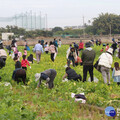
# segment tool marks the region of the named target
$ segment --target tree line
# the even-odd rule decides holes
[[[73,29],[71,28],[63,29],[60,27],[56,27],[51,30],[52,31],[42,30],[28,30],[30,31],[23,29],[25,28],[20,28],[16,26],[8,26],[7,24],[6,28],[1,27],[0,30],[0,35],[1,37],[2,33],[7,32],[13,32],[15,35],[15,37],[18,37],[22,35],[26,38],[35,38],[40,36],[47,37],[59,36],[63,37],[67,36],[74,37],[79,37],[84,34],[91,35],[103,35],[114,34],[112,35],[116,34],[120,34],[120,15],[105,13],[106,14],[101,13],[97,18],[94,18],[92,23],[91,24],[92,25],[85,24],[85,29]],[[88,22],[90,23],[90,21]]]

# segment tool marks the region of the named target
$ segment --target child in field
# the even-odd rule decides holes
[[[33,54],[29,54],[31,55],[27,57],[28,62],[33,64]]]
[[[106,49],[106,52],[109,48],[109,43],[108,45],[107,43],[105,51]]]
[[[46,53],[47,55],[49,51],[49,46],[47,42],[46,42],[44,46],[45,49],[44,50]]]
[[[104,51],[104,48],[103,48],[99,51],[102,52]]]
[[[18,53],[18,59],[19,61],[21,56],[22,58],[22,54],[19,50]]]
[[[19,57],[14,57],[14,59],[13,59],[15,62],[15,69],[21,68],[21,63],[18,58]]]
[[[27,56],[27,50],[28,49],[24,48],[24,55]]]
[[[75,61],[75,65],[78,66],[79,64],[82,65],[82,61],[80,57],[78,56],[77,55],[77,60]]]
[[[112,72],[112,77],[114,80],[115,83],[116,81],[119,86],[120,84],[120,69],[119,64],[120,63],[116,62],[114,64],[113,74]]]
[[[12,47],[13,53],[14,51],[14,56],[17,57],[18,56],[18,52],[17,47],[16,48],[14,44]]]
[[[21,65],[23,69],[27,70],[27,65],[30,66],[30,70],[31,68],[31,67],[27,59],[26,60],[26,55],[23,55],[23,60],[21,61]]]

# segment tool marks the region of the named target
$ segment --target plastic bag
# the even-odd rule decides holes
[[[94,78],[94,82],[97,83],[98,83],[99,80],[95,77]],[[91,81],[90,76],[88,80],[90,83]]]

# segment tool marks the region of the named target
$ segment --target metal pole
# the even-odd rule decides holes
[[[41,11],[40,13],[40,31],[41,29]]]
[[[35,14],[35,31],[36,29],[36,12]]]
[[[26,13],[26,29],[28,28],[28,24],[27,21],[28,23],[27,15],[27,11]]]
[[[32,29],[32,9],[31,11],[31,31]]]
[[[47,19],[47,13],[46,15],[46,32],[48,28]]]
[[[84,20],[84,15],[83,18],[83,29],[84,39],[85,37],[85,31]]]
[[[22,14],[22,29],[23,27],[23,12]]]

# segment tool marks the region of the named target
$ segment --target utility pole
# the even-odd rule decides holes
[[[22,29],[23,27],[23,12],[22,14]]]
[[[32,10],[30,11],[31,13],[31,31],[32,29]]]
[[[40,24],[40,31],[41,29],[41,10],[40,13],[40,20],[39,18],[40,22],[39,20]]]
[[[47,14],[45,15],[46,19],[46,32],[48,28],[47,18]]]
[[[36,29],[36,11],[35,13],[35,31]]]
[[[28,23],[27,15],[27,11],[26,13],[26,29],[28,28],[28,24],[27,21]]]
[[[83,18],[83,29],[84,39],[85,37],[85,26],[84,19],[84,15]]]

